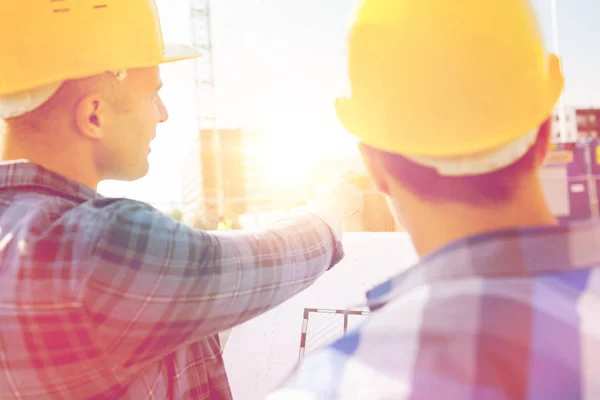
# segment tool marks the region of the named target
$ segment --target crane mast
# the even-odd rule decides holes
[[[201,201],[204,203],[205,220],[211,225],[215,225],[223,213],[223,197],[221,152],[217,119],[217,112],[211,23],[211,0],[190,0],[192,35],[192,44],[196,50],[202,53],[201,57],[195,60],[195,80],[199,137],[197,150],[200,154],[203,194]]]

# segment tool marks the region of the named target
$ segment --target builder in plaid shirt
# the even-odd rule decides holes
[[[157,64],[197,56],[194,50],[183,47],[163,47],[154,3],[149,0],[128,0],[109,3],[107,7],[54,9],[65,4],[0,1],[0,86],[0,117],[6,119],[4,160],[0,167],[0,399],[231,399],[217,334],[266,311],[301,291],[341,259],[339,220],[360,208],[361,194],[351,185],[341,184],[309,209],[262,232],[224,234],[203,232],[180,224],[145,204],[129,200],[103,198],[94,190],[101,179],[134,180],[146,174],[150,141],[154,138],[157,124],[167,120],[167,112],[158,94],[161,84]],[[8,33],[19,39],[18,49],[10,43]],[[41,54],[52,54],[52,59],[37,59]]]
[[[418,264],[370,291],[367,296],[373,314],[359,329],[307,358],[271,399],[426,399],[463,400],[600,399],[600,227],[597,223],[559,227],[546,203],[538,174],[549,146],[551,113],[562,91],[563,81],[558,59],[545,53],[541,33],[529,0],[484,1],[480,0],[364,0],[359,8],[349,44],[351,99],[338,102],[339,118],[362,141],[361,149],[372,178],[389,198],[395,214],[407,229],[422,260]]]

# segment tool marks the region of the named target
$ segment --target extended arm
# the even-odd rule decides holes
[[[95,335],[106,353],[113,355],[126,365],[133,365],[162,356],[185,344],[230,328],[274,307],[306,288],[328,269],[340,261],[343,255],[341,244],[331,228],[322,218],[307,212],[277,223],[266,231],[250,233],[229,233],[205,232],[185,226],[141,203],[125,201],[113,205],[112,217],[92,250],[92,273],[87,279],[82,299],[93,323]]]

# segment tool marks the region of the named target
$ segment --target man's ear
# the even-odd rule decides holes
[[[388,196],[390,193],[388,181],[388,175],[383,165],[376,155],[377,151],[361,143],[360,143],[358,147],[362,157],[365,166],[371,179],[373,182],[377,190]]]
[[[104,135],[104,126],[106,122],[107,104],[99,95],[91,95],[84,98],[77,104],[76,109],[75,122],[80,133],[85,137],[96,140],[101,139]]]

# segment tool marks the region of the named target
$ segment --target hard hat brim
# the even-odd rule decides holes
[[[196,58],[203,55],[193,48],[185,45],[177,44],[166,44],[163,49],[162,54],[151,59],[147,59],[132,65],[119,65],[114,63],[96,68],[83,68],[80,70],[74,69],[73,71],[59,70],[49,74],[38,80],[29,82],[21,81],[20,84],[8,85],[1,85],[5,82],[0,81],[0,97],[16,94],[39,87],[71,79],[78,79],[96,75],[111,70],[128,69],[152,67],[168,63]]]
[[[202,54],[193,48],[185,45],[177,44],[166,44],[165,47],[164,54],[161,62],[162,64],[191,59],[200,57]]]

